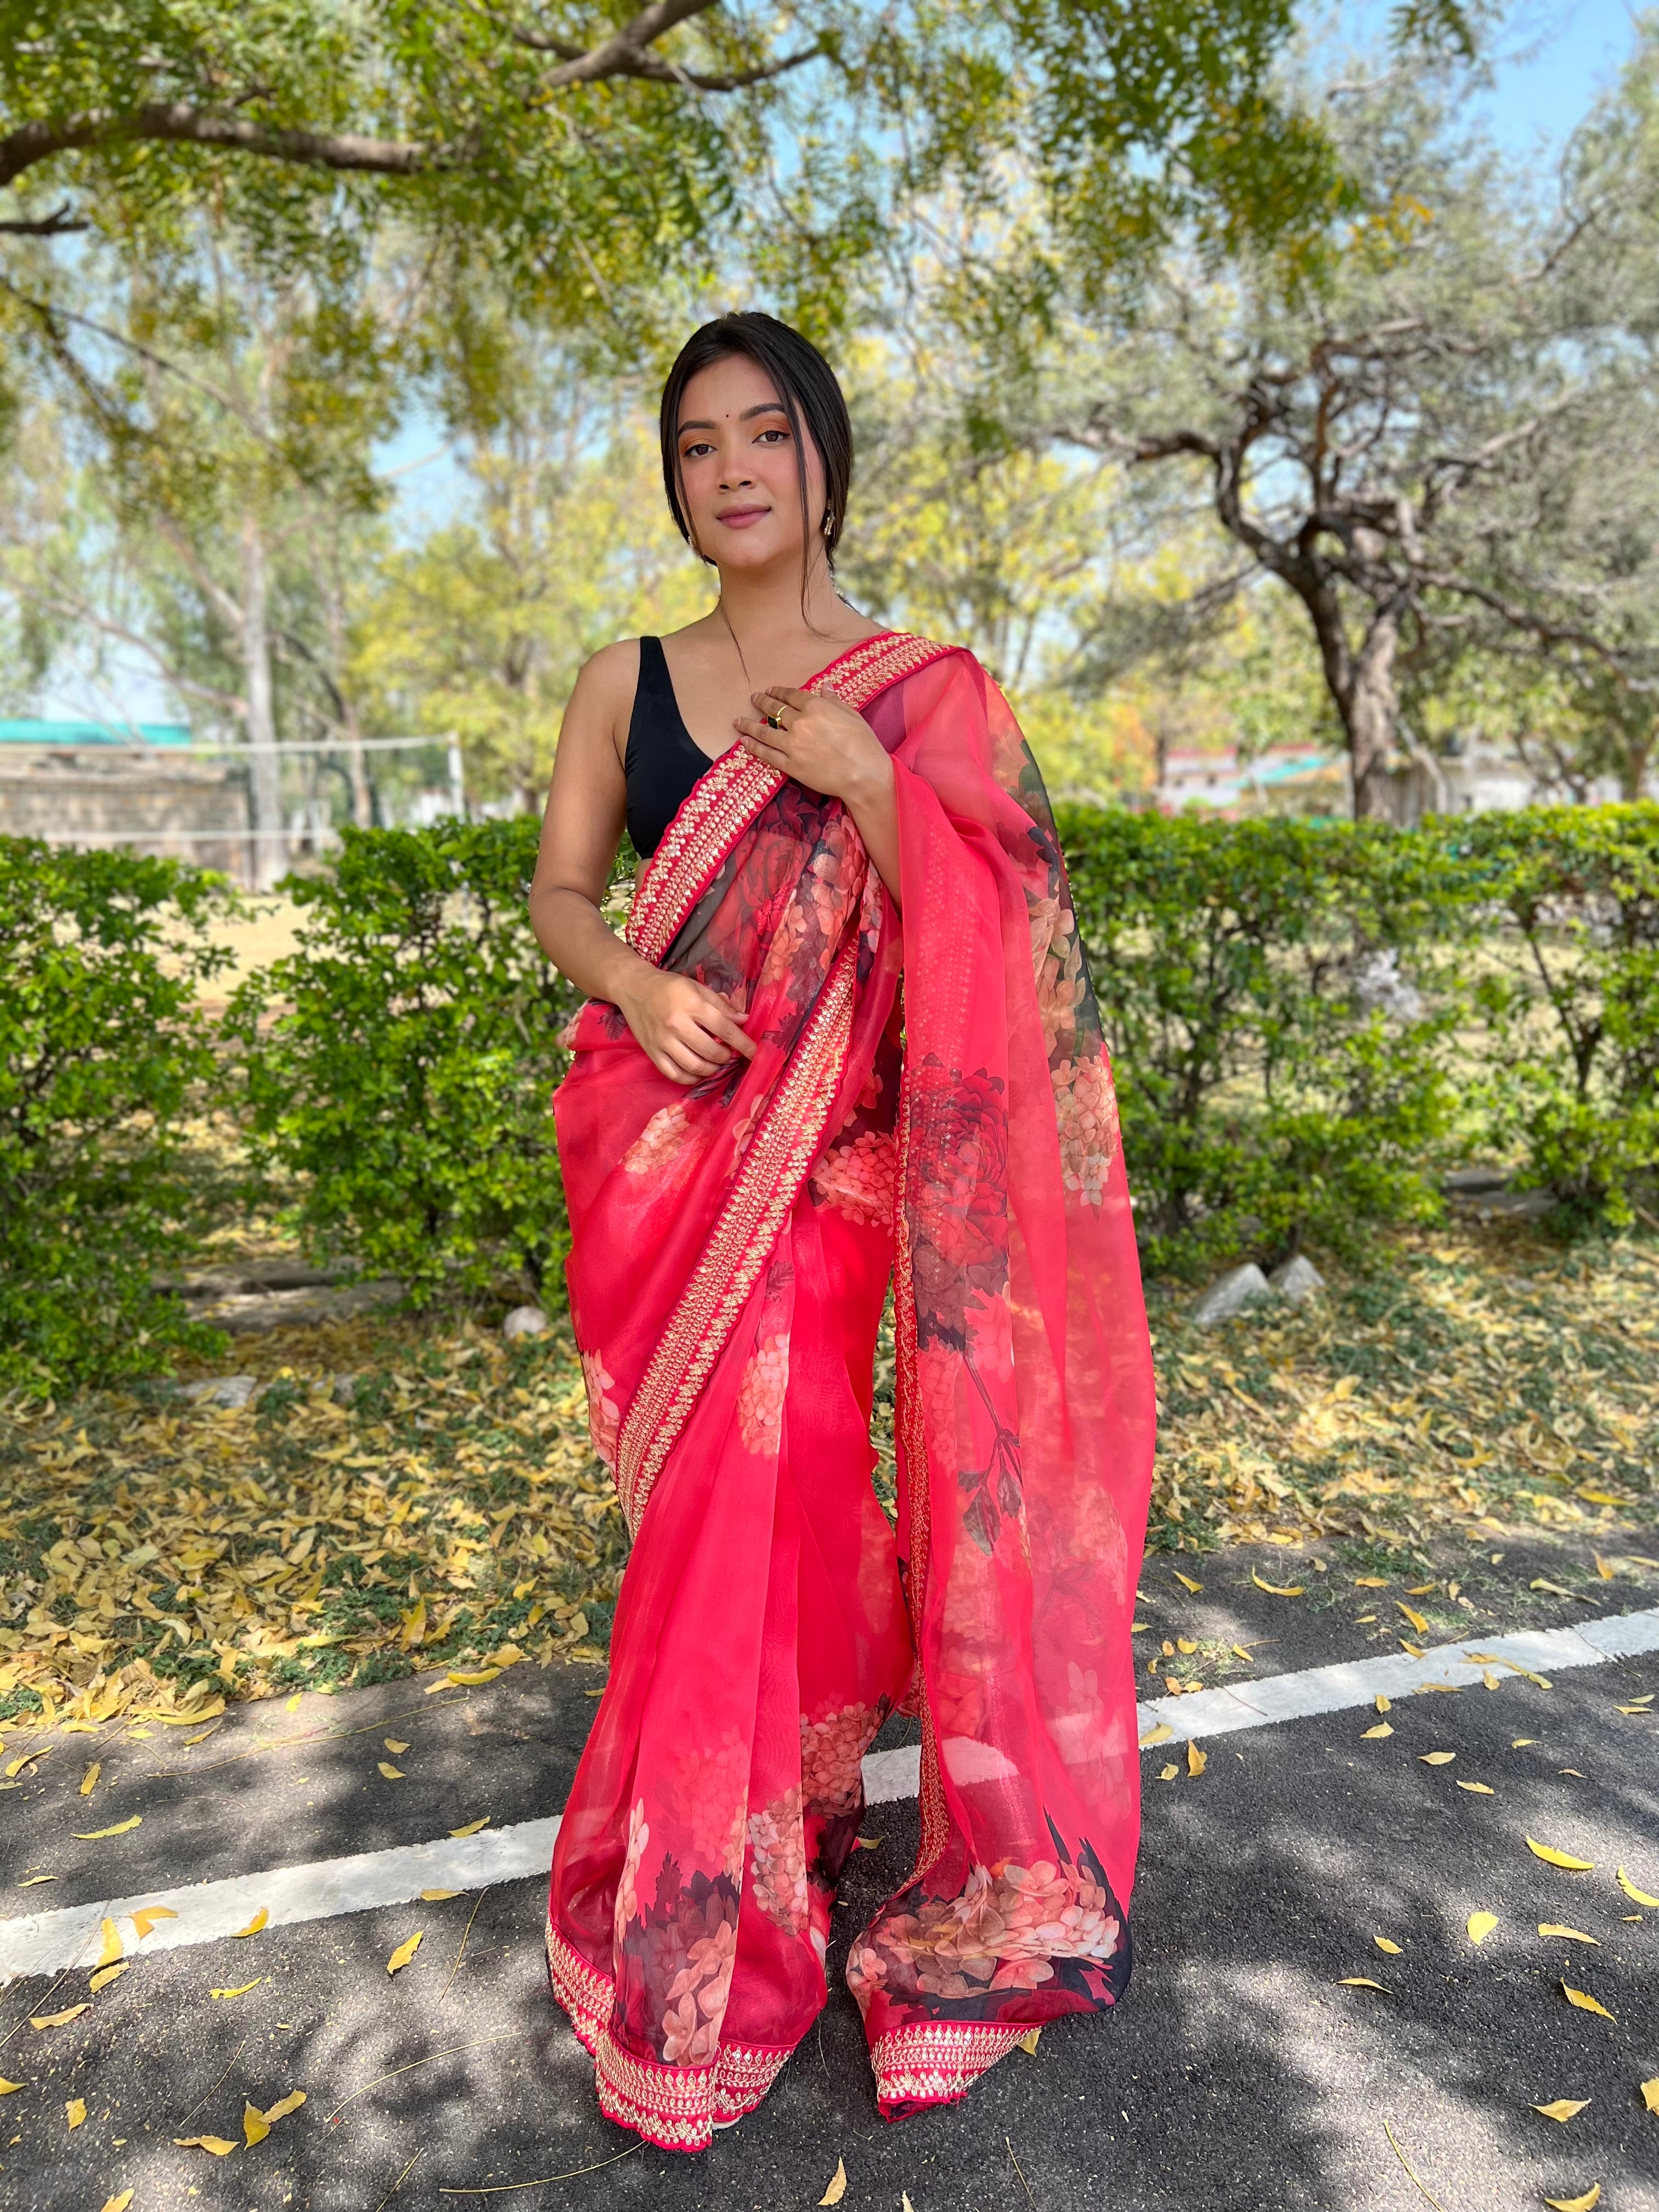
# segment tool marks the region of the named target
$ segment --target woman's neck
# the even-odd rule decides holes
[[[872,626],[837,595],[822,553],[812,560],[804,592],[799,565],[761,570],[719,571],[721,605],[737,637],[743,641],[775,641],[793,635],[836,638],[861,635]]]

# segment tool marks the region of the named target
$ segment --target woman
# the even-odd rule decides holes
[[[1150,1354],[1109,1076],[1058,846],[1037,773],[1006,702],[969,653],[872,624],[835,594],[830,567],[846,515],[853,444],[843,399],[822,356],[784,324],[749,313],[708,325],[682,350],[663,394],[662,452],[670,510],[720,583],[714,611],[670,638],[611,645],[583,669],[564,721],[532,903],[540,944],[586,994],[555,1112],[574,1236],[568,1279],[595,1449],[614,1473],[634,1543],[616,1616],[610,1677],[558,1836],[547,1931],[551,1985],[594,2060],[603,2110],[659,2145],[692,2151],[758,2103],[825,2002],[833,1896],[863,1812],[861,1756],[890,1712],[920,1711],[921,1844],[914,1874],[851,1947],[846,1976],[865,2016],[881,2111],[892,2118],[957,2097],[1036,2023],[1112,2003],[1128,1976],[1127,1900],[1138,1837],[1138,1751],[1128,1632],[1153,1449]],[[872,1355],[889,1279],[895,1292],[900,1510],[896,1541],[870,1486]],[[624,822],[644,860],[624,942],[601,913]]]

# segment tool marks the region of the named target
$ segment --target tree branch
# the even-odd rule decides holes
[[[0,218],[0,234],[49,238],[88,230],[91,226],[87,220],[74,216],[70,203],[64,202],[49,216],[32,218]]]

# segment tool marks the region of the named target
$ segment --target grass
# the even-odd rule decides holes
[[[226,1699],[604,1652],[627,1544],[609,1480],[588,1447],[580,1370],[565,1334],[505,1347],[475,1323],[392,1316],[240,1339],[218,1370],[258,1374],[267,1386],[252,1410],[208,1409],[159,1384],[10,1409],[0,1445],[0,1717],[13,1728],[124,1717],[138,1727],[210,1722]],[[1328,1293],[1306,1308],[1261,1307],[1212,1332],[1190,1327],[1191,1292],[1152,1286],[1148,1297],[1161,1382],[1161,1441],[1148,1542],[1160,1551],[1194,1553],[1235,1543],[1339,1541],[1348,1562],[1395,1569],[1438,1532],[1493,1534],[1526,1526],[1583,1536],[1610,1553],[1654,1542],[1659,1512],[1659,1238],[1634,1236],[1566,1249],[1510,1225],[1397,1233],[1378,1240],[1369,1273],[1333,1276]],[[891,1451],[878,1414],[877,1487],[891,1498]],[[878,1407],[891,1403],[885,1348],[878,1368]]]

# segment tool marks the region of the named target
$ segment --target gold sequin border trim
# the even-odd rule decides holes
[[[859,933],[852,929],[837,956],[804,1036],[745,1154],[732,1189],[705,1250],[661,1337],[623,1423],[618,1453],[617,1490],[631,1535],[637,1535],[651,1488],[725,1345],[819,1151],[851,1039]]]
[[[660,2147],[691,2152],[708,2148],[714,2123],[743,2118],[760,2104],[793,2053],[739,2044],[720,2045],[714,2065],[693,2069],[670,2067],[640,2059],[617,2044],[609,2027],[615,1989],[611,1978],[580,1956],[557,1929],[549,1914],[546,1936],[550,1981],[553,1994],[569,2016],[578,2038],[594,2057],[596,2088],[605,2117],[631,2128]]]
[[[879,2038],[872,2053],[878,2102],[884,2111],[894,2106],[951,2102],[962,2098],[971,2085],[1013,2048],[1030,2030],[1027,2027],[934,2021],[892,2030]]]

